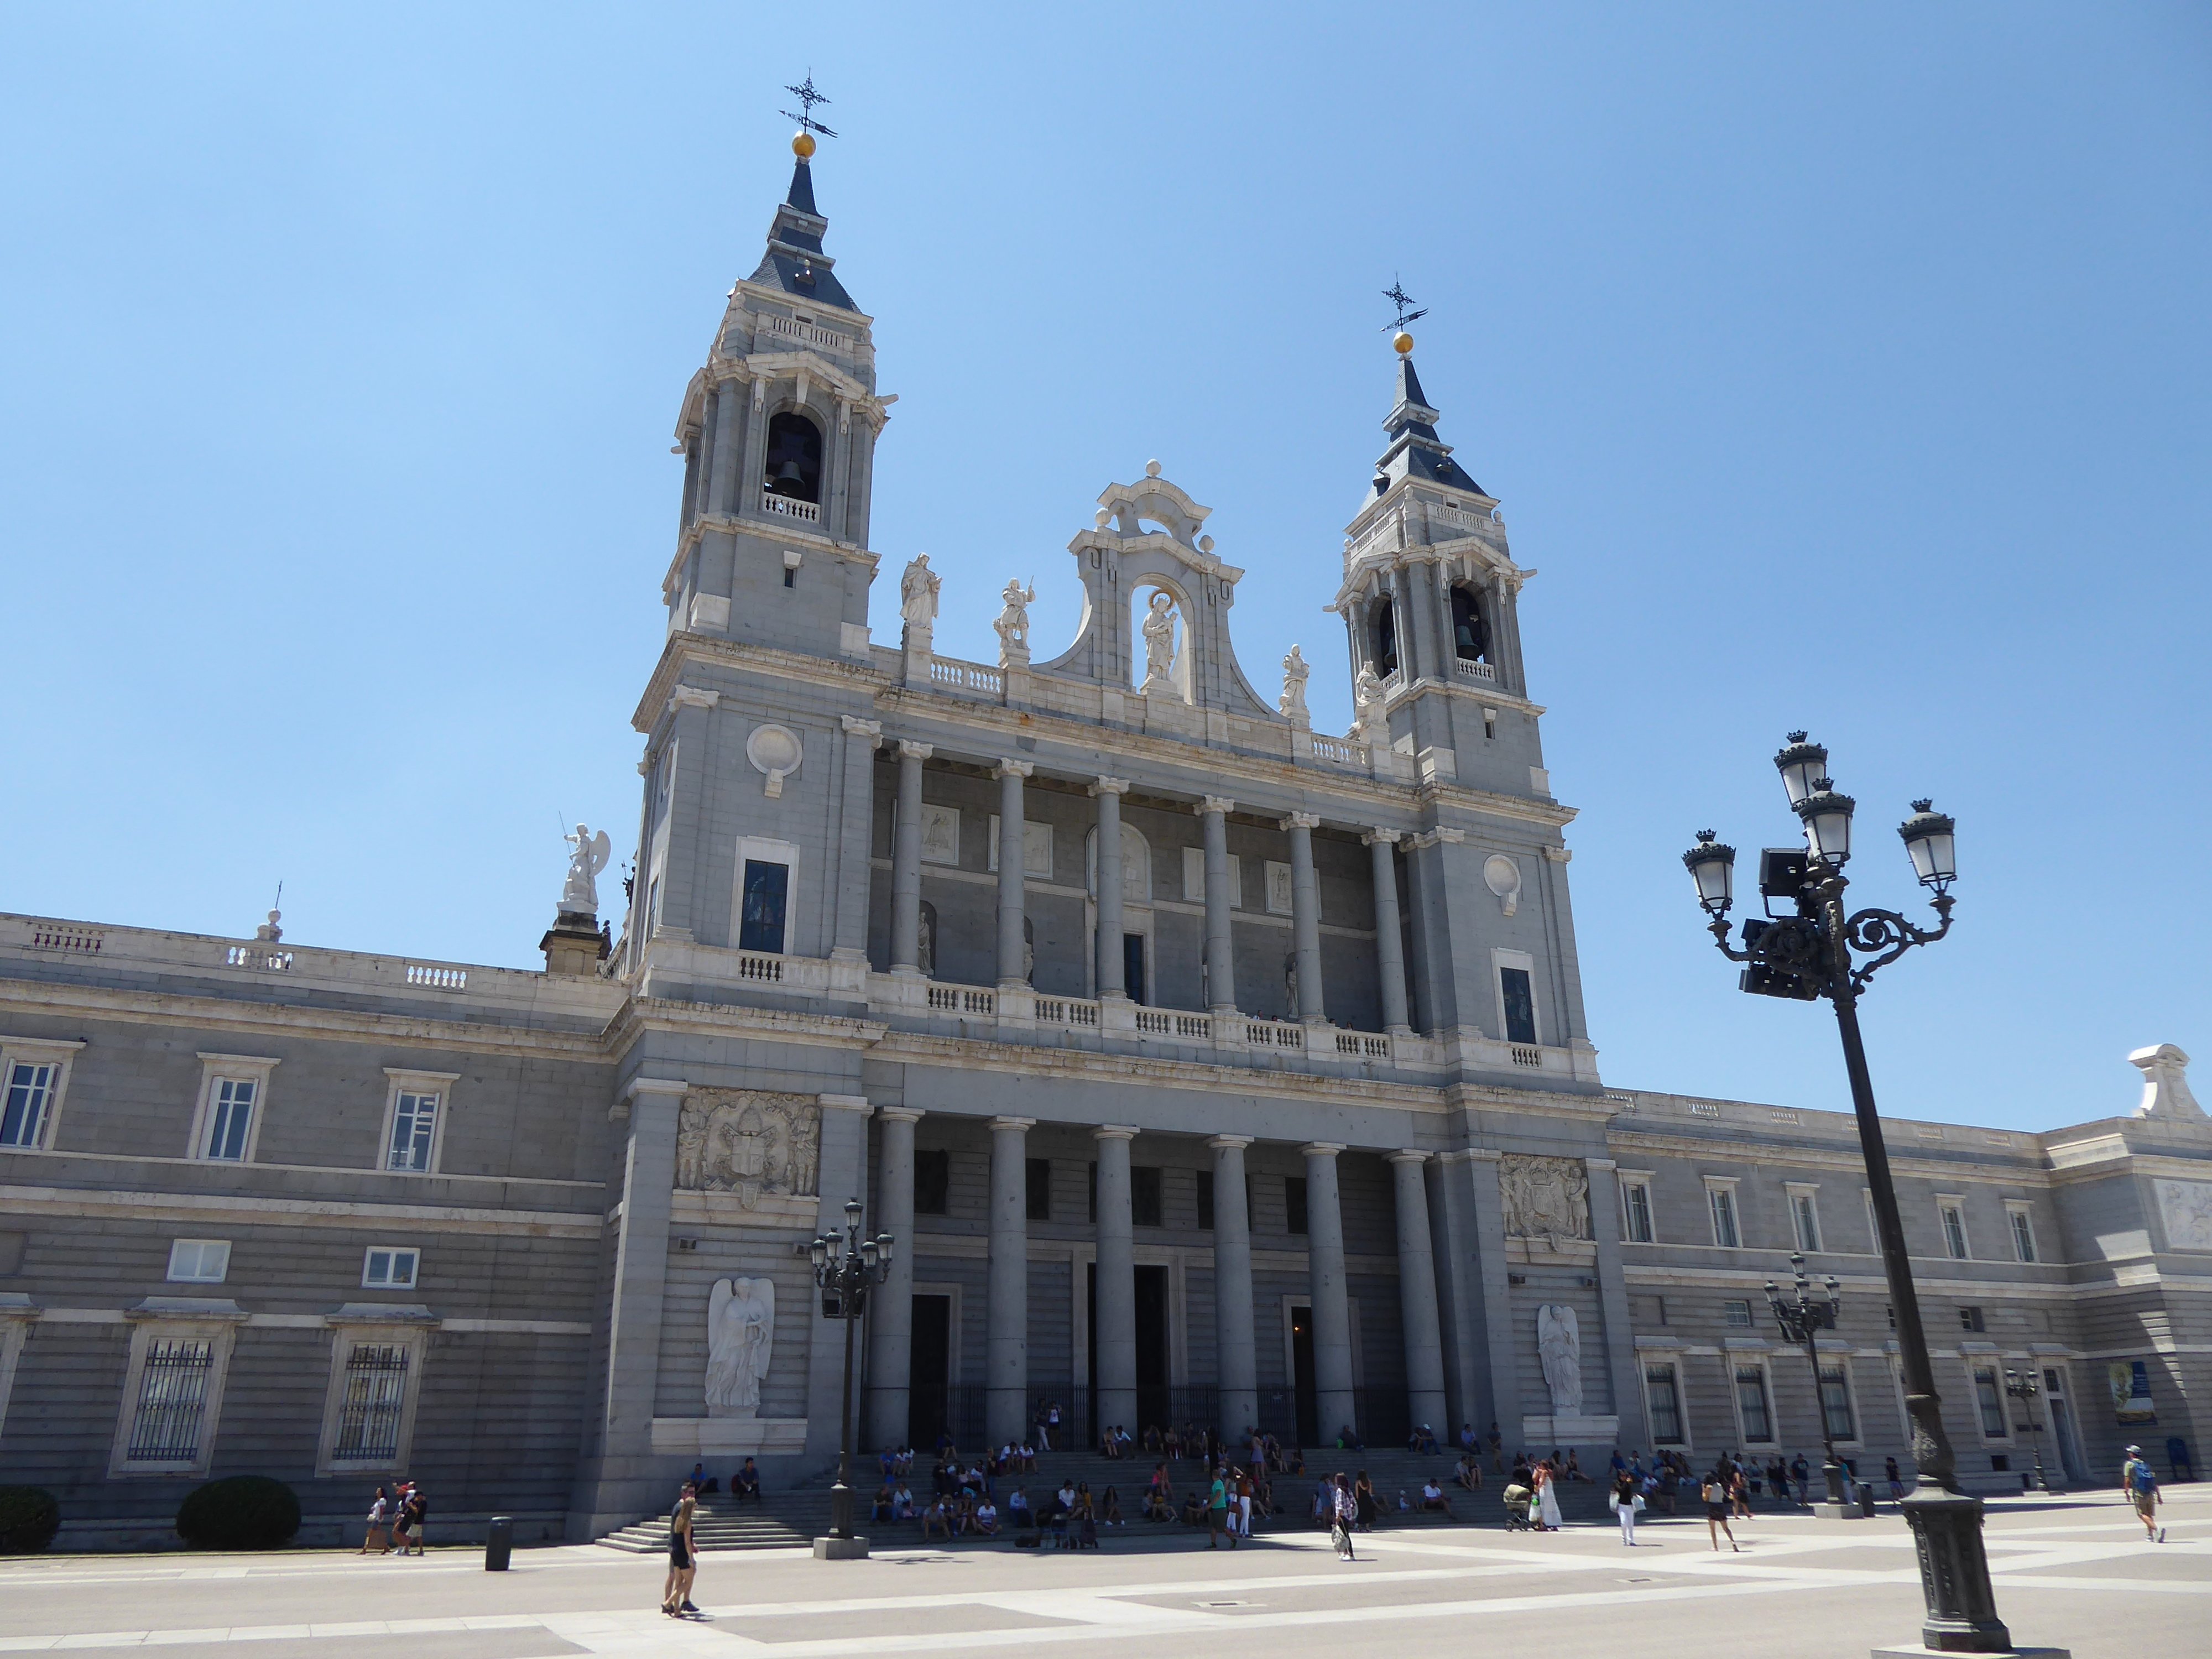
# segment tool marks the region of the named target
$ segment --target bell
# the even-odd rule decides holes
[[[771,479],[770,489],[774,493],[795,496],[802,492],[803,477],[799,465],[794,459],[786,459],[777,469]]]

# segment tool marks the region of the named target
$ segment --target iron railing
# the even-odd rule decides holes
[[[184,1463],[197,1461],[213,1358],[211,1341],[190,1339],[158,1339],[148,1343],[132,1431],[126,1456],[131,1462]]]
[[[398,1459],[399,1434],[406,1390],[410,1357],[406,1346],[389,1344],[363,1344],[354,1346],[346,1365],[337,1434],[331,1455],[335,1462],[391,1463]]]

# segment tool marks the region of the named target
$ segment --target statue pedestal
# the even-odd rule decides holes
[[[558,975],[588,976],[596,974],[603,941],[595,916],[564,910],[557,915],[554,926],[541,939],[539,948],[544,952],[547,973]]]
[[[833,1536],[819,1536],[813,1540],[813,1553],[816,1559],[839,1560],[867,1559],[870,1553],[869,1540],[865,1537],[840,1538]]]
[[[1540,1453],[1551,1448],[1603,1446],[1609,1451],[1620,1437],[1620,1418],[1616,1415],[1561,1414],[1551,1415],[1523,1415],[1521,1441],[1532,1452]]]

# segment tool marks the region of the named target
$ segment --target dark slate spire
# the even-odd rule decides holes
[[[813,149],[812,142],[803,131],[799,138],[808,140],[803,151],[795,139],[793,148],[798,156],[787,199],[777,209],[763,259],[749,280],[757,285],[780,289],[793,297],[823,306],[857,311],[857,307],[832,272],[835,261],[822,250],[828,222],[817,210],[808,157]]]
[[[1478,483],[1451,457],[1451,447],[1441,441],[1435,428],[1441,412],[1428,404],[1408,351],[1401,351],[1398,358],[1395,402],[1384,423],[1391,441],[1378,461],[1371,493],[1379,496],[1395,484],[1409,477],[1487,497]],[[1409,347],[1411,337],[1401,336]]]

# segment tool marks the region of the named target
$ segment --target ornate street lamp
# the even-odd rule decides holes
[[[844,1360],[838,1473],[831,1491],[831,1539],[848,1542],[854,1540],[852,1491],[849,1485],[849,1465],[852,1445],[854,1328],[865,1311],[870,1290],[881,1280],[890,1265],[896,1242],[889,1233],[863,1239],[860,1233],[864,1207],[854,1198],[844,1207],[847,1226],[843,1236],[833,1231],[812,1240],[807,1247],[816,1282],[822,1291],[822,1316],[844,1321]]]
[[[1939,927],[1923,930],[1893,911],[1869,908],[1846,915],[1844,905],[1855,802],[1829,781],[1827,751],[1799,731],[1775,758],[1790,806],[1803,825],[1804,848],[1767,849],[1761,855],[1759,881],[1765,915],[1742,922],[1740,947],[1729,942],[1734,853],[1705,831],[1685,859],[1720,951],[1744,966],[1740,988],[1754,994],[1831,1003],[1838,1025],[1875,1212],[1888,1293],[1896,1322],[1917,1482],[1901,1506],[1913,1533],[1926,1604],[1923,1640],[1929,1648],[1959,1652],[2004,1652],[2012,1644],[1996,1610],[1982,1534],[1982,1504],[1959,1490],[1954,1454],[1946,1434],[1856,1014],[1856,1001],[1875,973],[1914,947],[1944,938],[1950,927],[1955,867],[1954,822],[1922,799],[1899,830],[1921,884],[1930,890]]]
[[[2030,1431],[2034,1463],[2035,1488],[2045,1495],[2051,1495],[2051,1491],[2040,1451],[2040,1432],[2043,1425],[2035,1418],[2035,1402],[2042,1390],[2037,1372],[2032,1369],[2023,1372],[2008,1368],[2005,1371],[2004,1389],[2008,1395],[2019,1402],[2027,1419],[2023,1425]]]
[[[1825,1449],[1824,1471],[1827,1502],[1839,1509],[1844,1501],[1841,1467],[1838,1458],[1824,1391],[1817,1342],[1820,1331],[1835,1328],[1840,1311],[1839,1283],[1832,1275],[1826,1280],[1826,1297],[1814,1296],[1802,1252],[1793,1251],[1790,1258],[1795,1278],[1794,1296],[1787,1301],[1772,1279],[1764,1286],[1770,1306],[1787,1341],[1804,1348],[1811,1365]]]

